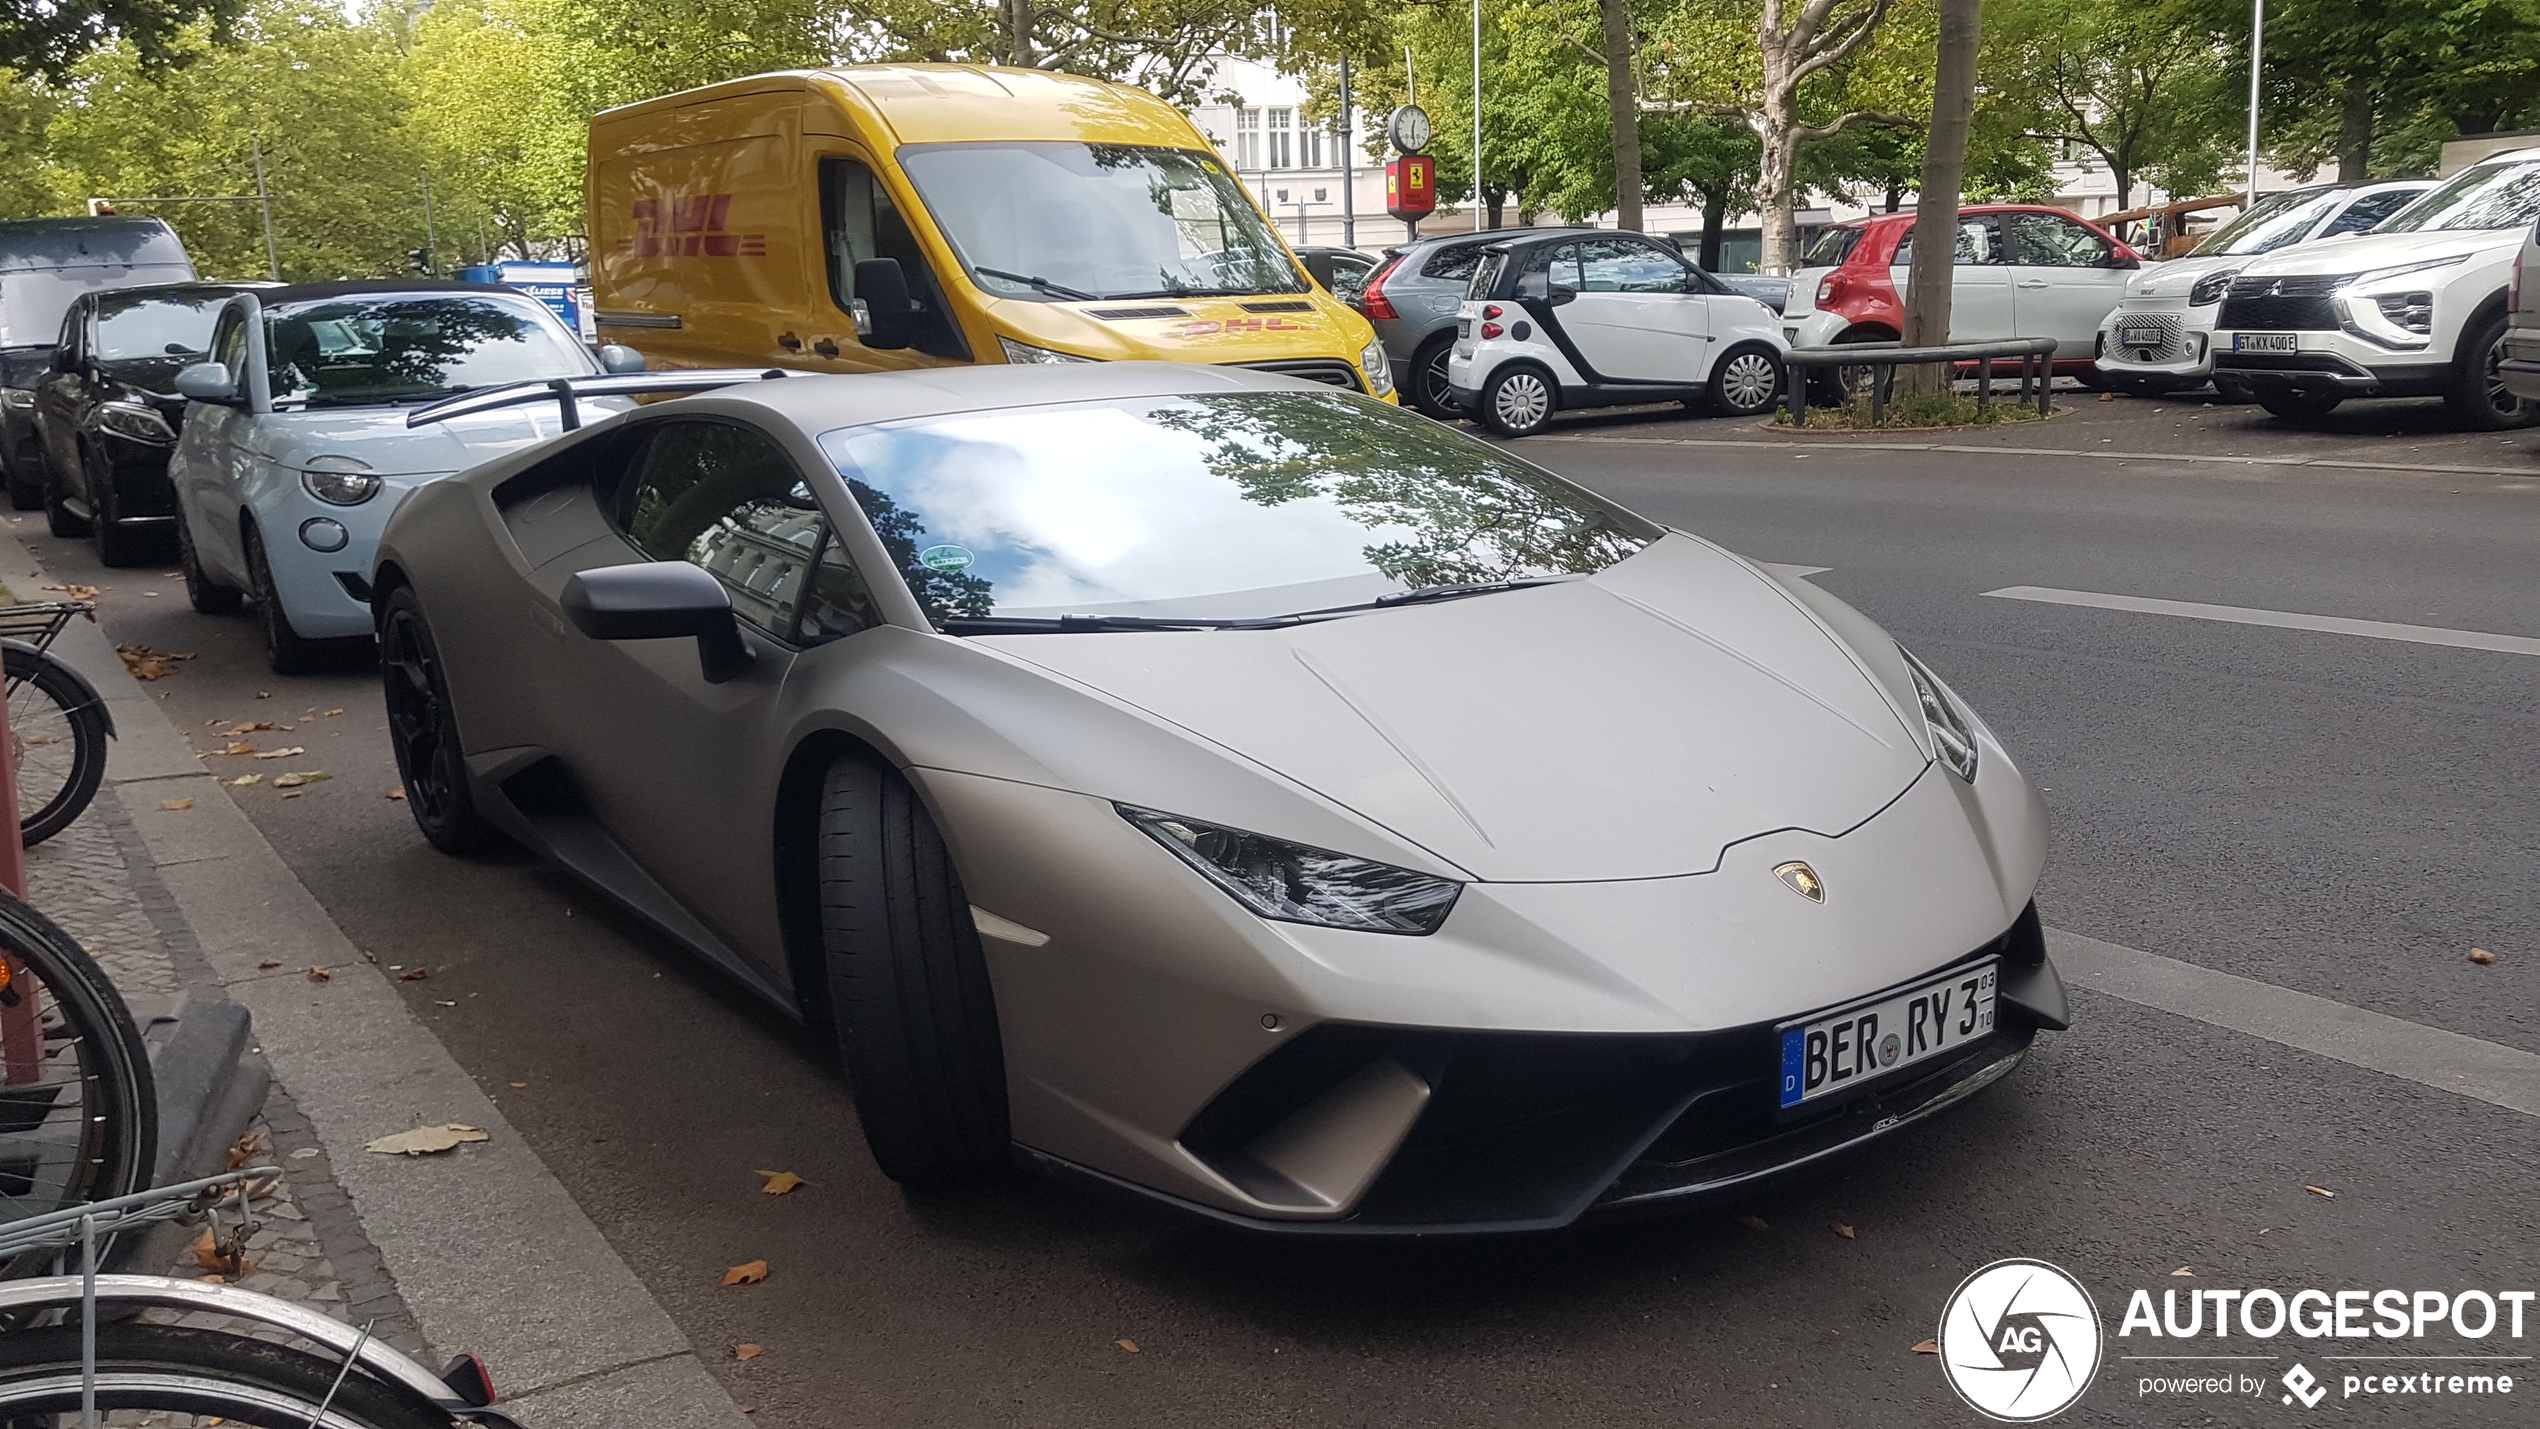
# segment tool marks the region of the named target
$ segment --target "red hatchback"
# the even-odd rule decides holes
[[[1960,341],[2049,336],[2057,338],[2056,371],[2092,382],[2099,324],[2122,296],[2128,277],[2142,262],[2134,250],[2104,230],[2062,210],[2036,205],[1972,205],[1961,209],[1953,282],[1951,339]],[[1824,230],[1807,249],[1784,309],[1785,334],[1794,347],[1901,339],[1914,212],[1908,211],[1847,221]]]

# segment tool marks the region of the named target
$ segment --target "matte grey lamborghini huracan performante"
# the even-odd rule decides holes
[[[387,527],[374,579],[389,717],[412,812],[433,844],[458,851],[502,830],[838,1040],[870,1147],[886,1173],[915,1185],[976,1175],[1014,1159],[1259,1228],[1337,1234],[1535,1229],[1739,1190],[1908,1126],[2002,1077],[2067,1011],[2030,899],[2045,848],[2042,802],[1986,727],[1875,624],[1822,592],[1639,516],[1454,430],[1364,397],[1243,370],[1124,363],[759,380],[643,407],[415,492]]]

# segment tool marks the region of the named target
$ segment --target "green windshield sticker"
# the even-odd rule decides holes
[[[953,545],[936,545],[918,552],[917,561],[929,570],[946,573],[958,572],[972,565],[975,559],[973,552],[966,548]]]

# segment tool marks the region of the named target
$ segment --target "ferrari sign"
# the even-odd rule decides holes
[[[1388,212],[1397,219],[1410,222],[1432,215],[1436,207],[1435,178],[1435,160],[1428,155],[1410,154],[1388,161],[1386,168],[1386,191]]]

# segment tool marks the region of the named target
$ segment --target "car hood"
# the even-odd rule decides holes
[[[281,466],[302,470],[322,458],[337,458],[326,466],[366,471],[386,477],[440,475],[463,470],[535,442],[551,439],[563,431],[559,410],[543,403],[463,416],[417,428],[404,425],[411,407],[321,409],[276,412],[257,418],[255,440],[263,454]],[[618,398],[583,402],[585,422],[594,421],[629,405]]]
[[[172,399],[176,398],[175,375],[185,367],[204,360],[200,354],[146,356],[105,361],[98,364],[103,375],[112,382],[134,393]]]
[[[1287,777],[1486,881],[1541,882],[1648,878],[1709,872],[1730,843],[1782,829],[1841,835],[1895,799],[1928,763],[1914,732],[1852,653],[1765,574],[1704,542],[1674,534],[1595,578],[1265,631],[988,636],[1002,651],[1134,706]]]
[[[2521,244],[2526,229],[2520,226],[2510,229],[2365,234],[2300,244],[2258,257],[2242,270],[2245,277],[2303,274],[2351,275],[2366,271],[2458,256],[2510,256]]]
[[[2236,255],[2216,255],[2203,257],[2183,257],[2149,265],[2129,279],[2124,294],[2125,298],[2184,297],[2197,279],[2222,268],[2244,266],[2255,259]]]

